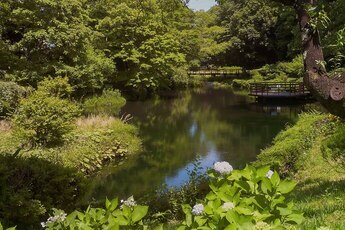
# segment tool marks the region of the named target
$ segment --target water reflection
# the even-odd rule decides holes
[[[201,164],[203,168],[211,167],[215,161],[225,160],[230,162],[235,168],[242,167],[247,163],[254,160],[259,151],[270,143],[275,135],[288,123],[294,122],[297,113],[301,110],[301,106],[274,106],[276,107],[258,105],[245,95],[237,95],[230,90],[206,88],[192,91],[180,92],[177,98],[163,99],[157,99],[141,102],[128,102],[122,111],[133,115],[134,121],[140,129],[140,134],[143,140],[145,149],[143,153],[130,159],[121,166],[107,168],[97,177],[93,180],[88,198],[93,197],[101,199],[105,197],[122,196],[126,197],[130,195],[141,196],[153,191],[164,183],[170,186],[177,186],[189,179],[185,168],[190,168],[198,155],[201,157]]]

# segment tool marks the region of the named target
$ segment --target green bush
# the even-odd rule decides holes
[[[69,133],[73,128],[73,123],[76,117],[79,113],[79,108],[69,101],[48,95],[46,92],[36,91],[27,98],[21,101],[18,110],[14,115],[12,119],[15,135],[22,139],[26,142],[34,146],[39,145],[52,145],[61,143],[65,134]]]
[[[116,116],[119,115],[120,109],[126,104],[126,100],[123,96],[122,98],[120,91],[116,90],[105,90],[101,96],[91,97],[93,98],[86,99],[83,105],[84,111],[86,114],[101,115],[112,115]]]
[[[61,77],[58,77],[54,78],[48,78],[38,83],[38,91],[46,92],[51,96],[62,98],[68,98],[73,92],[74,91],[72,86],[68,83],[68,79],[67,77],[63,78]]]
[[[1,82],[0,80],[0,116],[4,116],[15,111],[19,103],[20,99],[20,98],[24,96],[26,92],[26,90],[22,87],[13,82]]]
[[[105,209],[101,208],[93,208],[89,207],[85,212],[80,212],[76,211],[72,213],[67,216],[63,211],[55,210],[54,216],[49,218],[46,222],[41,224],[47,229],[51,230],[74,229],[79,230],[90,229],[147,229],[147,226],[144,225],[142,220],[146,215],[148,211],[148,206],[137,205],[132,196],[127,200],[122,202],[122,206],[119,206],[118,198],[111,201],[106,199]]]
[[[47,218],[47,210],[51,210],[53,207],[60,208],[67,210],[74,210],[77,202],[77,198],[82,195],[84,188],[83,178],[73,169],[67,168],[59,164],[55,164],[43,159],[35,157],[17,157],[7,154],[1,154],[0,157],[0,210],[0,221],[6,226],[16,226],[20,229],[40,229],[39,222]]]
[[[303,77],[304,75],[304,69],[303,58],[300,54],[290,62],[281,62],[274,64],[269,64],[262,67],[258,69],[255,69],[250,71],[251,75],[251,78],[256,81],[289,81],[294,80],[294,81]]]
[[[212,178],[210,184],[211,191],[207,195],[203,201],[201,201],[192,208],[190,205],[183,205],[183,210],[186,214],[186,218],[178,229],[180,230],[195,229],[289,229],[294,226],[299,225],[304,221],[304,216],[296,211],[292,202],[286,199],[286,195],[292,191],[296,185],[294,181],[281,180],[277,172],[270,171],[268,166],[257,169],[248,165],[244,170],[236,170],[232,171],[232,167],[226,162],[219,162],[215,164],[214,169],[209,171],[209,176]]]

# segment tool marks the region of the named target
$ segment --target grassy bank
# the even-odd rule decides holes
[[[20,154],[26,157],[32,156],[47,160],[56,163],[60,163],[65,166],[74,168],[85,174],[90,174],[95,172],[102,168],[105,164],[114,163],[118,162],[128,157],[130,155],[140,152],[141,142],[137,135],[137,129],[132,125],[124,123],[119,119],[111,116],[99,115],[98,116],[82,117],[77,119],[74,131],[65,137],[65,142],[63,145],[51,147],[44,147],[24,148]],[[16,138],[12,133],[11,124],[2,120],[0,127],[0,152],[9,153],[14,153],[20,145],[21,140]]]
[[[303,225],[303,229],[317,229],[321,227],[325,227],[325,229],[345,229],[345,177],[341,166],[323,155],[321,145],[327,139],[333,136],[336,130],[343,123],[331,115],[314,113],[310,113],[301,115],[296,125],[289,127],[278,135],[275,139],[272,146],[262,151],[255,164],[260,165],[273,164],[276,169],[280,171],[283,175],[294,178],[298,183],[297,187],[292,196],[300,211],[304,212],[306,220]]]

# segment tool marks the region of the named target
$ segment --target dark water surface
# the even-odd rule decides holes
[[[212,167],[214,162],[226,160],[235,168],[242,167],[255,159],[260,150],[270,144],[275,135],[284,128],[287,123],[294,123],[303,106],[259,106],[253,100],[244,94],[237,94],[227,89],[214,89],[210,87],[203,89],[181,92],[177,96],[166,99],[154,99],[146,101],[128,102],[122,112],[133,116],[132,122],[139,127],[141,137],[143,141],[144,152],[129,159],[120,166],[106,168],[99,176],[93,179],[88,196],[97,199],[111,198],[116,196],[125,197],[132,195],[139,197],[150,193],[164,184],[171,186],[178,186],[188,181],[187,168],[192,168],[193,163],[200,155],[201,167]]]

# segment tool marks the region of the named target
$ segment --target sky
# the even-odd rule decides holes
[[[203,10],[207,11],[209,9],[214,5],[216,4],[214,0],[190,0],[189,7],[194,10]]]

